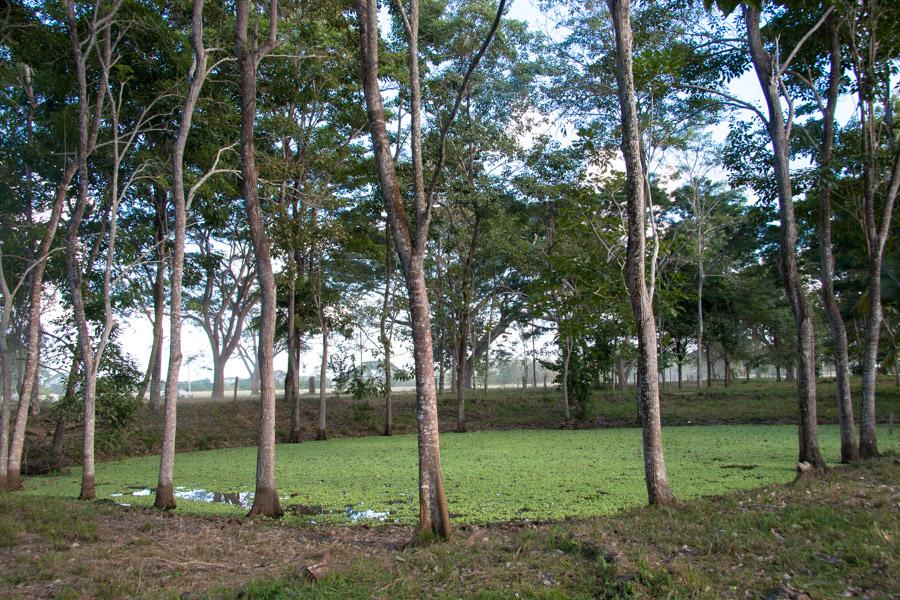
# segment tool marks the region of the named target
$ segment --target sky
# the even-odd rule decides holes
[[[195,380],[212,377],[209,343],[206,334],[194,323],[187,321],[183,325],[182,346],[185,359],[193,357],[190,366],[183,363],[180,379],[185,382],[189,377]],[[152,339],[152,326],[147,318],[137,316],[126,321],[121,339],[126,340],[124,347],[135,359],[142,370],[146,368],[149,358]],[[507,17],[526,21],[532,29],[546,33],[551,39],[560,40],[566,32],[556,26],[552,17],[545,14],[534,0],[513,0]],[[730,90],[734,95],[751,102],[761,109],[765,106],[756,76],[749,71],[730,83]],[[322,345],[319,339],[309,341],[309,347],[301,356],[301,371],[302,375],[317,374],[321,359]],[[227,364],[225,374],[227,378],[240,377],[245,379],[249,375],[236,353]],[[854,113],[855,105],[851,99],[844,97],[839,103],[837,117],[839,122],[844,122]],[[395,350],[394,365],[411,366],[412,358],[410,347],[399,347]],[[728,122],[722,122],[713,127],[711,132],[714,142],[722,144],[728,132]],[[283,352],[275,358],[275,370],[286,370],[286,356]],[[368,331],[368,348],[376,347],[377,334]],[[164,344],[163,365],[168,361],[168,335]],[[375,359],[370,351],[364,349],[362,358],[366,361]],[[169,325],[167,320],[163,329],[168,333]],[[557,130],[550,132],[561,137],[557,125]],[[354,353],[359,356],[358,348]]]

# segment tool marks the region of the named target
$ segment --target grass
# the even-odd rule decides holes
[[[796,422],[796,384],[792,382],[739,381],[727,388],[720,384],[700,388],[687,384],[680,390],[673,384],[663,385],[661,405],[664,425],[725,424],[792,424]],[[182,452],[254,445],[257,432],[258,402],[244,397],[235,402],[187,401],[179,402],[177,450]],[[560,392],[551,385],[549,389],[492,389],[486,394],[481,390],[467,391],[467,417],[470,430],[496,430],[533,428],[550,429],[559,427],[563,420]],[[383,403],[376,399],[360,403],[344,397],[328,399],[328,434],[333,437],[357,437],[379,434],[383,427]],[[623,390],[594,389],[578,428],[639,426],[633,389]],[[161,418],[159,413],[144,408],[122,442],[110,448],[97,448],[100,459],[158,454],[161,442]],[[40,418],[29,421],[26,465],[45,466],[53,431],[52,411],[44,410]],[[882,377],[878,389],[878,417],[881,422],[887,423],[893,414],[900,418],[900,390],[890,378]],[[414,394],[400,393],[395,396],[394,417],[396,434],[415,432]],[[837,423],[834,381],[820,380],[818,384],[818,415],[821,423]],[[301,424],[304,440],[315,437],[318,399],[303,395]],[[442,431],[455,429],[456,399],[447,393],[440,398],[439,409]],[[80,464],[81,430],[74,425],[66,435],[66,464]],[[289,429],[290,407],[280,400],[277,404],[277,439],[287,441]],[[854,400],[859,398],[859,378],[853,380]]]
[[[640,431],[631,427],[582,430],[483,431],[466,434],[446,434],[441,438],[444,479],[451,515],[457,524],[521,520],[531,521],[610,514],[645,503]],[[346,522],[351,515],[365,519],[365,510],[384,514],[388,522],[412,524],[417,516],[415,436],[347,438],[293,445],[282,444],[277,447],[277,478],[283,505],[291,519],[305,523]],[[675,494],[682,500],[791,480],[795,476],[796,427],[775,425],[668,427],[664,431],[667,464]],[[176,455],[176,487],[226,493],[244,493],[253,491],[256,448],[245,447]],[[146,456],[98,464],[96,481],[98,497],[139,506],[152,504],[159,459]],[[75,469],[65,475],[27,478],[27,493],[60,497],[77,495],[80,473]],[[180,510],[201,514],[242,514],[246,508],[220,502],[208,503],[179,500]],[[836,458],[840,444],[835,426],[821,426],[820,435],[825,457]],[[899,435],[881,427],[881,450],[897,449]]]
[[[900,596],[900,511],[900,468],[895,457],[835,468],[826,476],[706,497],[668,507],[639,507],[615,515],[540,523],[506,523],[458,527],[451,542],[402,549],[393,542],[411,530],[392,528],[295,528],[271,521],[189,516],[141,509],[118,509],[109,503],[41,498],[20,494],[1,497],[0,522],[14,521],[21,530],[12,548],[0,548],[0,597],[112,598],[125,597],[249,600],[357,598],[576,598],[682,598],[717,599],[814,598],[895,598]],[[39,524],[48,519],[58,524],[87,520],[96,524],[96,536],[54,550],[54,529]],[[312,583],[304,575],[304,567],[322,562],[327,565],[326,576]]]
[[[208,591],[209,598],[273,599],[430,597],[435,598],[734,598],[896,598],[900,592],[897,570],[900,553],[900,521],[896,508],[900,469],[889,459],[835,470],[827,477],[709,498],[665,508],[640,508],[616,516],[527,526],[500,526],[467,532],[450,543],[412,549],[377,570],[362,561],[313,585],[295,575],[255,581],[239,588]]]

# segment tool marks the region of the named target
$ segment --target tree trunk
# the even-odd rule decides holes
[[[624,359],[620,356],[616,358],[617,377],[617,381],[616,388],[619,390],[624,390],[626,386],[626,379],[627,379],[625,363]]]
[[[260,393],[260,373],[259,366],[258,362],[254,362],[253,367],[251,374],[251,394],[254,396],[258,396]]]
[[[184,153],[195,107],[207,72],[207,53],[203,44],[203,0],[194,0],[192,11],[192,46],[195,67],[180,119],[172,156],[172,200],[174,211],[174,232],[170,288],[170,326],[169,355],[164,396],[162,445],[160,456],[160,467],[154,505],[157,509],[170,510],[176,507],[174,496],[174,463],[179,373],[182,359],[181,338],[182,316],[182,295],[187,213],[188,208],[184,182]]]
[[[678,389],[682,388],[683,377],[682,373],[683,361],[679,360],[677,364],[678,378]]]
[[[695,211],[698,222],[697,244],[698,262],[697,306],[698,325],[697,342],[697,362],[696,366],[697,384],[699,388],[702,384],[702,379],[701,366],[703,358],[702,353],[704,341],[703,337],[704,333],[703,307],[702,302],[705,278],[704,263],[702,256],[702,229],[700,224],[699,203],[695,203]],[[709,378],[709,371],[707,368],[707,378]]]
[[[798,350],[797,354],[798,378],[799,439],[799,463],[809,463],[815,471],[824,471],[826,466],[819,449],[817,431],[814,326],[800,276],[796,253],[797,235],[789,166],[790,149],[779,91],[780,78],[779,67],[764,47],[759,25],[760,17],[759,9],[749,5],[744,5],[744,18],[747,28],[751,59],[765,98],[769,117],[766,124],[773,148],[773,165],[778,194],[781,226],[780,255],[781,269],[785,287],[796,322]]]
[[[411,0],[409,14],[402,15],[408,41],[409,99],[411,122],[411,147],[415,218],[415,235],[411,235],[410,224],[399,188],[397,175],[386,127],[378,74],[378,8],[376,0],[356,0],[356,11],[359,21],[361,70],[369,126],[382,196],[406,283],[411,321],[417,397],[416,416],[418,428],[420,517],[417,535],[420,540],[436,535],[447,540],[452,534],[441,475],[438,418],[430,312],[424,265],[434,191],[445,157],[446,134],[456,115],[469,80],[500,24],[505,4],[502,0],[488,36],[474,56],[464,76],[454,105],[444,123],[438,142],[438,153],[428,191],[424,183],[421,124],[421,96],[418,41],[419,29],[419,13],[418,0]]]
[[[706,381],[707,387],[711,387],[714,376],[714,363],[712,359],[709,343],[707,342],[705,355],[706,361]]]
[[[864,158],[863,220],[868,254],[868,313],[866,319],[863,352],[859,453],[861,458],[879,457],[876,430],[876,396],[879,341],[883,318],[881,274],[885,245],[892,230],[892,213],[900,185],[900,153],[894,150],[893,117],[893,99],[890,92],[890,73],[888,72],[884,97],[884,119],[887,124],[888,147],[891,151],[892,169],[888,182],[878,181],[877,165],[882,127],[878,126],[874,102],[877,92],[876,65],[884,58],[877,56],[882,41],[877,39],[878,23],[877,7],[865,2],[863,8],[869,38],[866,43],[865,56],[854,66]],[[886,182],[888,187],[883,193],[881,224],[877,218],[877,188],[883,188]]]
[[[217,357],[213,356],[213,380],[212,385],[211,400],[216,401],[222,401],[225,397],[225,369],[227,358],[220,355]]]
[[[258,349],[261,389],[256,480],[254,501],[248,516],[264,516],[279,517],[283,514],[277,492],[275,474],[275,381],[273,365],[276,310],[276,290],[269,243],[258,194],[258,175],[255,158],[254,128],[256,112],[257,69],[260,62],[275,46],[278,17],[277,0],[272,0],[269,9],[269,28],[267,40],[261,46],[254,38],[252,51],[248,36],[250,0],[237,0],[235,34],[240,77],[239,92],[241,123],[240,148],[242,185],[260,289],[261,308]]]
[[[165,281],[167,252],[166,245],[167,213],[166,209],[167,199],[166,191],[155,185],[154,192],[154,202],[156,210],[155,249],[157,263],[153,289],[154,306],[153,329],[153,334],[150,359],[148,365],[148,370],[138,396],[142,402],[149,386],[148,406],[153,411],[158,410],[161,399],[163,324],[165,316]]]
[[[11,410],[13,384],[9,358],[9,351],[7,337],[7,332],[11,318],[12,296],[4,296],[4,308],[0,325],[0,491],[7,491],[9,448],[9,422]]]
[[[569,368],[573,345],[573,341],[571,336],[566,336],[564,344],[564,352],[562,368],[562,388],[564,412],[565,424],[571,423],[570,401],[569,394]]]
[[[456,380],[457,418],[456,433],[464,433],[467,431],[465,415],[465,389],[467,345],[468,337],[467,333],[468,325],[468,310],[464,308],[461,315],[457,337],[456,357],[455,364],[456,369],[455,376]]]
[[[669,487],[663,451],[659,400],[656,329],[651,300],[646,284],[645,262],[646,232],[646,203],[637,110],[632,69],[632,35],[629,0],[608,0],[616,39],[616,76],[622,124],[622,151],[626,166],[628,233],[626,271],[627,283],[638,336],[638,362],[636,386],[638,410],[642,421],[643,445],[646,487],[650,504],[669,504],[674,498]]]
[[[384,366],[385,380],[384,389],[385,411],[385,421],[383,435],[391,436],[393,432],[392,382],[392,358],[391,337],[388,333],[387,322],[389,316],[391,296],[391,285],[394,268],[393,259],[393,250],[390,235],[390,226],[386,221],[385,226],[385,285],[382,309],[379,325],[379,333],[384,355]]]
[[[327,324],[324,320],[322,323],[322,343],[323,347],[320,368],[320,376],[318,419],[316,440],[327,440],[327,403],[326,386],[328,351],[328,329]]]
[[[851,396],[848,341],[846,327],[837,302],[834,286],[834,259],[831,232],[831,163],[834,135],[834,120],[843,69],[841,58],[841,48],[837,16],[833,14],[828,18],[827,29],[830,53],[830,67],[826,106],[823,116],[823,131],[818,160],[819,174],[817,186],[819,206],[819,242],[821,258],[820,276],[822,300],[829,323],[834,352],[841,445],[840,457],[843,464],[859,458]]]
[[[91,499],[95,497],[94,448],[95,427],[95,399],[97,368],[90,330],[87,320],[82,287],[83,270],[92,268],[91,264],[82,264],[79,249],[79,231],[87,207],[89,179],[88,155],[92,149],[89,127],[89,101],[87,87],[86,59],[82,52],[82,41],[78,35],[74,4],[67,2],[67,29],[76,67],[79,104],[79,132],[77,158],[78,162],[78,189],[76,201],[68,223],[66,241],[66,264],[67,278],[71,294],[72,309],[77,329],[78,346],[81,352],[84,371],[83,463],[80,499]],[[97,97],[98,109],[101,95],[105,95],[108,71],[104,71]],[[106,29],[105,39],[100,43],[106,52],[109,48],[109,30]],[[20,397],[20,406],[27,403],[28,394],[21,392]],[[26,382],[34,376],[26,374]]]
[[[34,417],[38,416],[40,412],[40,367],[35,370],[30,396],[28,396],[29,416]],[[42,340],[43,334],[39,332],[38,351],[38,363],[40,366],[40,363],[42,352]]]
[[[449,514],[442,481],[440,460],[439,427],[431,345],[429,305],[423,267],[419,261],[411,266],[407,285],[413,328],[413,342],[417,395],[416,418],[418,424],[420,513],[419,534],[425,536],[436,534],[446,539],[451,535]]]
[[[731,383],[731,369],[730,358],[727,351],[723,351],[724,367],[724,383],[725,387],[729,387]]]
[[[68,189],[78,168],[78,163],[74,161],[66,164],[56,191],[49,220],[36,256],[37,265],[32,269],[28,304],[30,308],[28,322],[26,356],[23,383],[19,393],[30,397],[35,372],[39,369],[38,350],[43,284],[43,278],[46,268],[47,260],[59,223],[63,206],[67,197]],[[10,438],[7,466],[7,486],[9,490],[17,490],[22,488],[20,472],[28,414],[27,404],[20,401],[17,410]],[[11,408],[7,403],[7,411]]]
[[[293,351],[289,352],[288,357],[289,361],[291,361],[290,370],[292,377],[289,386],[286,382],[285,390],[285,394],[291,408],[291,417],[289,439],[289,443],[299,443],[302,441],[301,428],[301,414],[300,385],[299,358],[299,336],[289,343],[294,345]]]

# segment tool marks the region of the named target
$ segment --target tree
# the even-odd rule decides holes
[[[249,241],[242,238],[239,225],[226,216],[226,225],[212,217],[212,223],[205,223],[194,228],[196,244],[199,249],[195,259],[201,284],[199,293],[189,298],[189,316],[199,324],[209,338],[213,364],[213,384],[211,400],[222,401],[225,395],[225,366],[239,344],[247,316],[259,300],[255,286],[256,272]],[[216,229],[221,235],[215,236]]]
[[[637,330],[638,344],[637,399],[642,425],[645,473],[649,503],[654,504],[667,504],[674,500],[669,487],[662,446],[657,360],[657,337],[651,297],[647,288],[645,269],[646,219],[646,192],[632,68],[632,39],[629,0],[607,0],[615,32],[616,44],[616,77],[621,114],[622,136],[622,152],[626,166],[628,237],[626,280]]]
[[[256,262],[256,270],[259,282],[261,309],[259,336],[259,361],[261,389],[256,485],[254,500],[249,516],[261,515],[279,517],[283,514],[277,493],[275,477],[275,385],[273,365],[273,353],[276,313],[276,293],[269,241],[267,237],[260,204],[254,140],[254,123],[256,115],[257,70],[263,58],[272,52],[277,43],[278,0],[270,0],[268,19],[268,35],[261,44],[255,35],[249,39],[250,0],[238,0],[236,6],[235,37],[240,75],[239,98],[241,121],[240,151],[242,187]]]
[[[441,474],[438,423],[429,304],[424,269],[424,261],[434,193],[443,165],[447,132],[460,108],[468,82],[499,27],[506,1],[501,0],[497,14],[483,43],[473,56],[464,74],[455,100],[440,130],[437,155],[427,191],[425,185],[422,149],[421,112],[421,90],[419,66],[419,0],[411,0],[409,13],[398,3],[398,9],[407,35],[413,183],[415,221],[413,233],[400,190],[395,162],[391,154],[379,81],[377,6],[375,0],[356,0],[356,11],[359,23],[363,87],[381,191],[407,288],[411,321],[416,378],[419,455],[419,480],[420,518],[418,533],[422,538],[434,535],[447,539],[452,535]]]
[[[191,45],[193,57],[189,89],[182,108],[172,155],[172,202],[174,210],[174,237],[172,247],[170,285],[170,328],[169,351],[164,400],[162,445],[160,456],[160,469],[154,504],[156,508],[167,510],[175,509],[174,490],[174,462],[177,415],[178,380],[182,358],[181,341],[182,317],[182,295],[187,219],[187,215],[197,190],[215,173],[224,149],[218,151],[211,168],[186,190],[185,171],[185,151],[195,111],[203,84],[211,70],[203,38],[203,0],[194,0],[191,15]]]
[[[825,463],[818,446],[816,407],[816,377],[815,334],[809,305],[803,288],[797,261],[797,231],[789,166],[790,148],[789,138],[794,116],[791,101],[788,97],[789,115],[785,118],[781,97],[783,86],[782,78],[799,46],[804,42],[803,38],[784,61],[778,60],[765,48],[760,25],[760,9],[748,4],[742,7],[750,57],[766,102],[768,118],[759,113],[765,124],[773,149],[772,159],[779,203],[781,227],[780,265],[786,291],[794,316],[797,330],[798,404],[800,415],[800,437],[799,462],[809,464],[815,471],[824,471]],[[830,8],[809,32],[810,36],[828,16]]]
[[[891,96],[891,62],[897,59],[896,33],[881,29],[898,15],[896,8],[892,10],[877,1],[852,6],[847,17],[850,33],[851,63],[856,85],[862,149],[863,172],[862,211],[868,261],[868,307],[863,352],[859,453],[862,458],[878,457],[875,408],[878,365],[879,339],[883,320],[881,275],[885,248],[891,229],[893,208],[900,188],[900,149],[896,148],[895,132],[892,117],[894,100]],[[875,105],[878,100],[883,101],[886,132],[879,128]],[[887,146],[887,157],[884,156],[883,146]]]

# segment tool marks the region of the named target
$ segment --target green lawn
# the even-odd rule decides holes
[[[631,428],[614,429],[494,431],[442,435],[442,456],[446,491],[455,523],[477,523],[506,520],[540,520],[613,513],[645,503],[640,430]],[[387,522],[413,523],[417,514],[415,436],[345,438],[277,447],[277,475],[282,504],[292,519],[320,522],[348,520],[348,511],[387,513]],[[794,476],[797,439],[796,427],[784,425],[665,427],[664,438],[671,483],[677,496],[683,499],[791,480]],[[248,447],[179,454],[176,458],[176,485],[186,491],[200,489],[210,492],[253,492],[256,448]],[[157,476],[158,458],[145,456],[97,465],[97,496],[135,505],[150,505]],[[27,493],[55,496],[76,496],[81,473],[75,468],[65,475],[27,478]],[[201,513],[241,514],[246,509],[222,502],[209,503],[180,500],[179,510]],[[836,426],[821,426],[820,435],[826,459],[835,460],[840,446]],[[880,429],[881,450],[897,450],[900,433]]]

